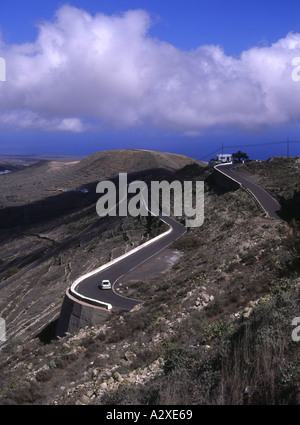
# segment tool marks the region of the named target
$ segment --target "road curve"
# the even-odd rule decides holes
[[[171,244],[186,232],[186,227],[169,217],[165,216],[161,218],[170,226],[170,231],[164,233],[162,237],[158,238],[154,238],[152,243],[147,243],[138,247],[140,248],[119,261],[115,260],[113,264],[95,274],[89,276],[78,284],[75,291],[82,296],[94,300],[110,305],[114,308],[129,310],[141,301],[128,298],[118,294],[113,290],[100,290],[98,285],[102,279],[109,279],[114,287],[115,283],[128,273],[151,258],[157,255]]]
[[[235,164],[230,163],[225,165],[221,164],[214,167],[219,171],[223,173],[227,176],[233,179],[249,190],[259,203],[270,218],[276,219],[280,218],[278,212],[281,208],[279,203],[268,193],[262,188],[253,182],[249,180],[236,171],[234,170]]]
[[[102,303],[107,306],[125,310],[130,310],[141,301],[128,298],[118,294],[114,290],[114,284],[131,271],[151,258],[153,258],[165,249],[186,232],[186,227],[170,217],[160,215],[161,219],[171,228],[160,237],[155,238],[151,241],[142,245],[126,255],[114,260],[111,265],[109,263],[97,273],[89,273],[86,278],[82,277],[76,286],[76,293],[85,299]],[[249,190],[259,203],[270,218],[279,218],[277,213],[280,209],[280,206],[276,200],[263,189],[234,170],[233,171],[234,164],[221,164],[214,167],[220,172],[233,179]],[[112,282],[113,290],[100,290],[98,286],[102,279],[108,279]]]

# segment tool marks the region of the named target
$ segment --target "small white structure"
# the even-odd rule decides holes
[[[218,154],[217,157],[217,161],[222,163],[231,162],[232,162],[232,154]]]

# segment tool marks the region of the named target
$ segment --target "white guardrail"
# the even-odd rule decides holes
[[[172,231],[172,227],[161,217],[160,218],[163,222],[169,226],[169,229],[165,232],[150,240],[141,245],[122,255],[113,260],[94,270],[90,272],[85,274],[76,280],[74,282],[69,289],[70,293],[76,298],[82,301],[86,302],[90,304],[95,304],[105,308],[109,310],[112,308],[112,305],[101,301],[84,296],[77,292],[76,289],[79,284],[80,283],[87,278],[96,274],[110,267],[116,263],[131,255],[140,250],[162,238],[168,235]]]
[[[230,176],[229,176],[219,169],[217,167],[224,165],[233,164],[233,162],[228,162],[230,163],[219,164],[213,167],[218,171],[235,182],[240,185],[240,187],[244,189],[247,193],[251,195],[257,203],[259,207],[260,207],[263,213],[265,213],[267,217],[270,217],[268,212],[263,206],[254,193],[232,177]],[[267,193],[266,190],[265,192]]]
[[[217,168],[217,167],[226,165],[233,164],[233,162],[229,162],[227,163],[223,163],[215,165],[214,168],[215,169],[224,175],[228,178],[232,180],[237,183],[241,188],[242,186],[242,184],[230,176],[229,176],[222,171]]]

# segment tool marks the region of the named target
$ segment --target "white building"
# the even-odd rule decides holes
[[[232,154],[218,154],[217,157],[217,161],[222,163],[231,162],[232,162]]]

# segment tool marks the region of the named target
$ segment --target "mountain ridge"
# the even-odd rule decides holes
[[[58,193],[63,189],[70,190],[74,190],[87,184],[96,183],[102,180],[117,177],[119,173],[123,172],[128,173],[162,169],[171,172],[179,169],[188,164],[197,163],[204,167],[208,164],[183,155],[142,150],[135,150],[127,149],[125,150],[114,150],[100,151],[86,157],[79,161],[59,161],[40,160],[16,172],[0,176],[1,180],[2,188],[0,196],[0,208],[25,204],[49,196],[49,191]]]
[[[214,184],[211,169],[191,165],[178,170],[172,177],[181,180],[205,180],[205,219],[202,227],[191,229],[169,249],[180,253],[171,269],[155,275],[144,269],[122,279],[116,289],[120,294],[144,301],[130,312],[114,312],[105,324],[84,329],[58,340],[43,339],[57,318],[65,289],[78,277],[161,232],[159,221],[148,222],[145,218],[111,217],[98,220],[93,203],[51,220],[4,232],[0,250],[0,280],[9,283],[1,293],[0,314],[7,320],[8,342],[0,353],[0,369],[1,373],[0,404],[52,404],[135,405],[299,404],[300,373],[299,358],[299,344],[291,339],[291,320],[299,314],[299,294],[300,284],[299,253],[300,225],[292,215],[295,208],[289,209],[290,218],[271,220],[264,216],[251,196],[243,189],[225,191]],[[241,166],[245,173],[251,174],[280,199],[283,193],[290,198],[298,186],[299,161],[282,158],[279,167],[272,161]],[[31,270],[24,271],[21,280],[22,264],[30,264],[29,252],[40,262]],[[152,261],[148,270],[153,271],[155,266]],[[285,177],[287,170],[294,180]]]

